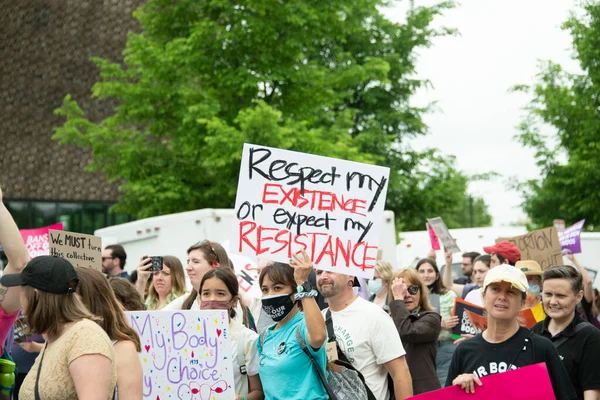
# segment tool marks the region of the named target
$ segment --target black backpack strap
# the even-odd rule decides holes
[[[304,353],[308,356],[318,375],[320,380],[322,383],[328,395],[330,400],[338,400],[333,390],[327,382],[327,380],[323,372],[319,367],[313,355],[309,351],[300,331],[300,324],[296,328],[295,333],[296,339]]]
[[[326,312],[326,327],[328,339],[328,342],[332,342],[336,340],[333,324],[331,312],[332,311],[328,308]]]
[[[556,349],[563,344],[570,338],[566,336],[563,336],[558,339],[554,341],[552,341],[552,343]],[[592,325],[588,323],[590,322],[582,321],[576,325],[575,329],[575,333],[577,333],[583,330],[587,325]]]

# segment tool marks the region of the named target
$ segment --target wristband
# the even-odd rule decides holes
[[[294,295],[295,300],[301,300],[305,298],[315,298],[318,296],[318,292],[317,291],[313,289],[313,290],[306,292],[298,293]]]
[[[244,395],[242,398],[242,400],[248,400],[246,396]]]

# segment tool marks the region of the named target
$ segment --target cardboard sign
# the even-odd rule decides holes
[[[237,221],[234,225],[232,249],[236,252],[244,255],[288,263],[293,254],[305,250],[316,268],[351,275],[369,278],[373,276],[377,256],[380,232],[388,184],[389,168],[248,144],[244,144],[235,208]]]
[[[29,253],[31,259],[41,255],[50,255],[49,230],[63,231],[63,223],[58,223],[52,225],[36,229],[24,229],[20,230],[21,235]]]
[[[408,398],[412,400],[505,400],[509,399],[536,400],[556,400],[545,362],[491,375],[481,377],[482,387],[475,385],[475,393],[467,393],[457,385],[434,391],[415,396]]]
[[[580,236],[585,222],[585,219],[584,219],[567,228],[562,231],[558,232],[559,242],[560,240],[560,245],[563,250],[570,250],[572,254],[576,254],[581,253],[581,240]]]
[[[496,243],[507,240],[515,244],[521,250],[521,260],[534,260],[538,262],[543,270],[555,265],[564,265],[563,260],[561,247],[558,236],[558,233],[555,227],[550,227],[530,232],[526,234],[512,238],[500,238],[496,240]]]
[[[449,230],[444,222],[440,216],[435,218],[427,220],[429,224],[443,245],[446,250],[452,253],[456,253],[460,252],[460,248],[457,246],[456,242],[449,232]]]
[[[431,247],[434,250],[441,250],[441,249],[438,237],[433,229],[429,223],[426,223],[426,227],[429,234],[430,239]]]
[[[457,297],[453,308],[452,315],[459,317],[459,323],[452,329],[452,338],[457,339],[461,338],[464,335],[475,335],[483,331],[474,326],[471,322],[468,311],[479,316],[485,316],[486,312],[483,308],[474,304],[465,301]]]
[[[100,237],[78,233],[63,231],[49,230],[50,242],[50,255],[61,257],[66,259],[72,263],[74,267],[90,267],[102,271],[102,240]]]
[[[150,399],[195,399],[206,400],[235,399],[235,390],[229,329],[229,318],[226,310],[189,311],[139,311],[126,313],[128,321],[140,336],[142,349],[139,355],[143,369],[143,397]]]

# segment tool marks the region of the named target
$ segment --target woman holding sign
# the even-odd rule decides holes
[[[259,370],[266,399],[306,400],[325,400],[329,398],[325,388],[320,379],[318,369],[325,376],[326,358],[326,334],[325,321],[315,300],[317,292],[308,281],[308,277],[313,268],[312,262],[303,250],[301,254],[294,255],[289,264],[277,263],[266,266],[261,273],[259,281],[263,295],[262,300],[262,308],[277,323],[262,332],[258,342]]]
[[[414,269],[410,268],[399,271],[392,283],[391,288],[394,300],[390,304],[390,312],[405,348],[407,361],[411,375],[414,395],[439,389],[441,386],[436,374],[437,341],[441,330],[441,317],[429,304],[427,288],[420,278],[418,272]]]
[[[262,400],[264,396],[260,379],[258,373],[258,355],[256,345],[258,335],[234,319],[236,312],[236,307],[240,299],[237,277],[230,268],[220,267],[209,271],[203,275],[199,290],[201,299],[200,309],[204,310],[223,309],[228,309],[230,336],[233,347],[232,352],[233,367],[236,395],[236,400]]]
[[[141,350],[141,345],[139,335],[128,323],[117,299],[107,280],[101,272],[95,269],[78,267],[76,271],[79,278],[76,294],[81,298],[85,306],[95,315],[101,318],[101,325],[113,343],[117,372],[117,386],[113,400],[117,400],[117,392],[119,400],[134,400],[142,398],[142,383],[143,375],[142,366],[138,354]]]

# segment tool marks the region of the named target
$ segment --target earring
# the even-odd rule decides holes
[[[352,287],[354,282],[353,280],[349,280],[348,282],[348,286]]]

